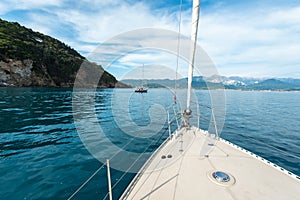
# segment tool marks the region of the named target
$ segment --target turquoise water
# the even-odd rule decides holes
[[[92,156],[81,141],[74,123],[73,113],[78,114],[85,111],[72,111],[72,103],[73,93],[70,89],[23,88],[0,88],[0,174],[1,178],[0,189],[0,199],[68,199],[99,167],[103,166],[95,176],[89,181],[85,187],[75,195],[73,199],[104,199],[107,193],[107,186],[106,169],[101,162]],[[226,139],[267,159],[291,171],[300,176],[300,162],[299,158],[300,152],[300,92],[258,92],[226,91],[226,114],[224,127],[221,136]],[[111,110],[117,106],[121,106],[116,112],[120,111],[122,107],[128,107],[128,111],[132,121],[139,126],[145,127],[151,123],[148,111],[153,104],[161,104],[164,108],[171,104],[173,100],[172,94],[169,90],[157,89],[149,90],[148,94],[134,94],[131,89],[103,89],[97,91],[95,95],[95,115],[105,134],[113,144],[128,151],[141,153],[154,151],[168,135],[167,124],[162,116],[163,128],[156,134],[147,138],[134,138],[120,129],[114,118],[116,114]],[[114,198],[117,199],[133,177],[135,173],[126,173],[115,169],[111,169]],[[137,170],[142,165],[146,158],[141,159],[135,162],[129,158],[116,157],[110,160],[116,165],[121,165],[124,160],[132,163]],[[200,113],[204,118],[199,121],[202,129],[209,129],[206,119],[210,119],[210,109],[200,107]],[[200,105],[210,105],[210,100],[208,91],[195,91]],[[131,94],[129,102],[122,102],[123,95],[118,100],[117,104],[113,101],[116,90],[121,95]],[[100,141],[98,147],[104,152],[110,149],[107,143]],[[86,90],[77,95],[92,99],[91,91]],[[130,122],[125,120],[122,125],[126,126]],[[185,91],[178,91],[184,96]],[[151,133],[151,129],[143,131]],[[171,127],[175,129],[175,123]]]

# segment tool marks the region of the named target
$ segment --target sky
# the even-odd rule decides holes
[[[166,73],[165,67],[176,73],[177,60],[176,52],[161,49],[161,43],[165,42],[156,30],[169,30],[173,32],[172,37],[179,33],[180,0],[80,0],[76,1],[68,0],[1,0],[0,5],[0,18],[10,21],[17,22],[24,26],[56,38],[67,44],[89,59],[100,64],[119,79],[140,77],[141,71],[137,70],[144,64],[146,68],[144,78],[153,78],[154,74],[158,78],[174,78],[175,73]],[[300,0],[281,1],[277,0],[254,0],[250,1],[230,0],[202,0],[201,4],[198,37],[198,45],[204,50],[216,69],[211,73],[217,73],[224,76],[261,77],[283,77],[300,78]],[[181,38],[190,36],[192,0],[182,0],[182,7],[180,28]],[[152,33],[157,33],[154,37],[157,44],[146,45],[139,49],[133,49],[129,52],[122,51],[128,43],[124,44],[125,38],[131,37],[141,43],[148,41]],[[183,59],[179,59],[178,73],[183,77],[187,77],[187,62]],[[149,34],[138,35],[140,29],[148,28]],[[170,45],[178,45],[178,40],[174,39]],[[100,53],[110,56],[99,59]],[[123,43],[117,47],[112,45],[119,42]],[[95,55],[99,46],[102,50]],[[107,59],[112,59],[111,63],[107,64]],[[199,75],[207,75],[200,70]],[[164,66],[155,68],[150,66]],[[152,45],[156,48],[149,49]]]

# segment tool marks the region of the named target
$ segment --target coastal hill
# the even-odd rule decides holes
[[[214,75],[210,77],[197,76],[193,77],[192,87],[196,89],[220,89],[224,88],[225,89],[248,90],[263,90],[296,91],[300,91],[300,79],[290,78],[247,78],[235,76],[229,77],[222,76]],[[152,88],[156,88],[167,87],[174,88],[175,80],[165,79],[152,79],[143,81],[147,83],[147,87]],[[132,79],[125,79],[121,82],[133,86],[137,86],[141,84],[142,80]],[[177,88],[187,88],[187,78],[183,78],[176,81]]]
[[[69,46],[51,37],[29,29],[15,22],[10,22],[0,19],[0,86],[33,87],[72,87],[78,70],[83,62],[87,62],[89,66],[93,67],[98,73],[103,73],[97,87],[109,88],[116,87],[126,87],[126,85],[117,81],[114,76],[103,70],[101,66],[95,64],[88,61],[76,51]],[[82,84],[83,87],[90,86]]]

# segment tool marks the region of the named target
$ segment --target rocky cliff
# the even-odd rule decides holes
[[[0,19],[0,86],[34,87],[72,87],[77,73],[82,63],[88,61],[76,51],[67,45],[55,39],[22,26],[17,23],[8,22]],[[102,67],[91,62],[90,65],[96,68],[98,72],[103,74],[98,84],[98,87],[126,87],[126,85],[120,83],[110,74],[104,71]],[[84,88],[87,85],[81,84]]]

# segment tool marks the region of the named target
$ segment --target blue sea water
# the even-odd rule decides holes
[[[85,120],[98,119],[91,124],[100,124],[104,133],[111,143],[99,140],[97,148],[104,157],[111,148],[110,143],[131,152],[150,153],[156,149],[168,135],[166,116],[162,116],[160,120],[163,126],[155,135],[145,138],[135,138],[127,134],[120,126],[130,128],[132,122],[139,127],[147,127],[142,131],[151,134],[151,129],[146,128],[153,122],[148,110],[156,104],[166,107],[172,103],[173,95],[169,90],[161,89],[150,89],[147,94],[139,94],[133,93],[132,89],[100,89],[95,92],[89,90],[77,91],[78,95],[69,89],[39,88],[0,88],[0,199],[68,199],[95,171],[100,169],[91,180],[75,195],[73,199],[100,199],[107,198],[107,184],[106,167],[99,160],[92,156],[80,139],[79,132],[80,125],[74,123],[74,115],[84,116]],[[257,154],[300,176],[300,103],[300,92],[283,92],[231,91],[227,90],[226,95],[226,115],[221,137]],[[135,174],[112,168],[111,171],[114,199],[118,199]],[[130,162],[137,169],[145,162],[146,157],[135,161],[121,155],[111,159],[112,165],[122,165],[123,161]],[[199,105],[210,105],[210,96],[208,91],[196,90],[195,92]],[[200,115],[204,117],[200,122],[200,128],[209,129],[207,119],[211,119],[210,109],[200,107]],[[129,118],[118,123],[114,117],[119,114],[126,114],[127,111]],[[72,109],[72,100],[82,104],[84,109]],[[86,123],[87,129],[93,131],[93,127]],[[178,91],[178,95],[184,96],[185,91]],[[86,104],[86,99],[90,100],[93,104]],[[174,123],[171,128],[176,128]],[[85,97],[85,101],[80,100]]]

